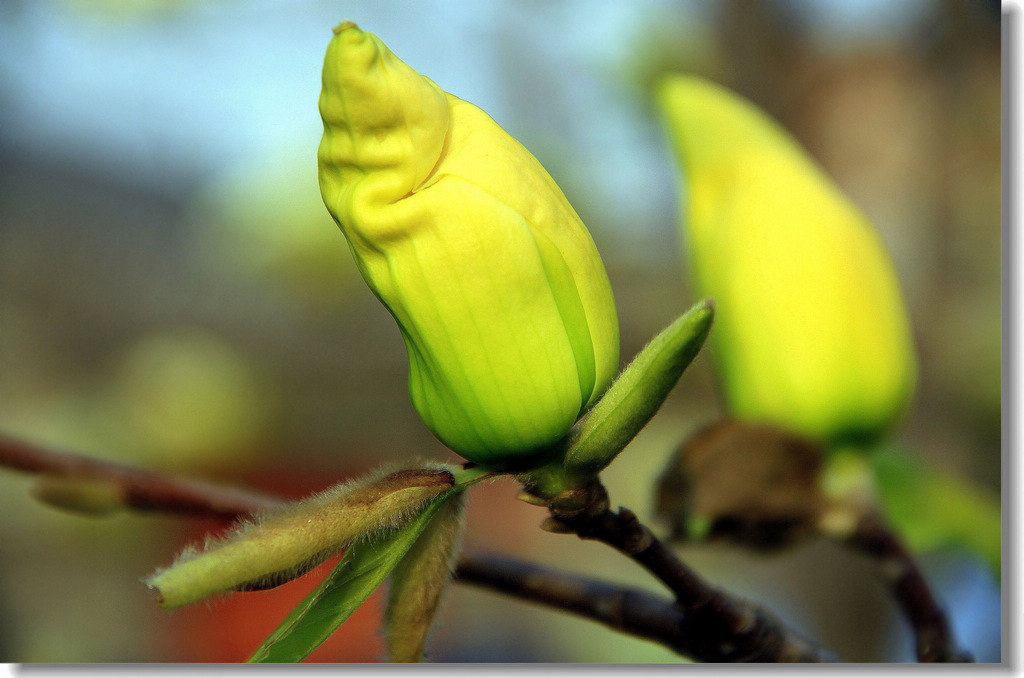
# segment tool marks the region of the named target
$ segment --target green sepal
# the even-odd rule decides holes
[[[618,454],[639,432],[659,409],[685,369],[698,353],[710,331],[714,314],[714,301],[705,300],[695,305],[654,338],[623,371],[572,434],[568,442],[564,465],[566,475],[575,478],[593,477],[610,464]]]

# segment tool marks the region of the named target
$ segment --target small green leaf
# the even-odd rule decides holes
[[[446,491],[430,501],[419,515],[403,527],[384,532],[380,536],[353,544],[335,568],[315,590],[300,603],[247,661],[266,663],[298,662],[305,658],[330,636],[378,587],[416,541],[438,509],[455,493],[463,489],[459,487]]]
[[[973,483],[969,479],[915,460],[904,450],[879,451],[871,460],[876,472],[877,487],[888,518],[914,551],[925,551],[948,547],[964,548],[982,557],[998,578],[1001,566],[1001,511],[999,493]]]
[[[568,475],[591,476],[604,469],[637,434],[655,414],[703,344],[710,330],[714,315],[713,302],[705,299],[693,307],[654,338],[619,376],[577,429],[569,443],[564,466]]]
[[[387,608],[385,614],[385,626],[389,660],[393,662],[420,662],[423,658],[424,647],[443,593],[450,582],[461,530],[464,502],[461,496],[454,496],[445,502],[412,547],[395,568],[391,576]]]

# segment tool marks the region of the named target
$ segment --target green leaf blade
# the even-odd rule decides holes
[[[455,496],[443,504],[420,536],[392,572],[388,594],[388,602],[384,617],[386,642],[389,661],[405,663],[423,661],[425,645],[443,594],[450,583],[454,560],[457,556],[465,504],[461,496]]]
[[[998,579],[1001,571],[1001,511],[999,493],[974,483],[970,479],[916,460],[903,450],[884,450],[872,458],[878,490],[888,519],[906,540],[912,549],[919,552],[951,547],[965,549],[981,557]]]

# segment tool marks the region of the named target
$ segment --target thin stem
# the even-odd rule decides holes
[[[700,658],[703,653],[700,638],[691,632],[696,622],[689,619],[689,612],[667,600],[640,590],[611,584],[504,557],[476,555],[463,555],[456,571],[456,581],[504,593],[518,599],[537,603],[595,621],[617,631],[656,642],[684,656]],[[815,662],[837,661],[831,654],[808,643],[794,643],[776,654],[786,657],[778,661]],[[718,645],[727,645],[719,637]]]
[[[833,655],[790,630],[770,612],[760,606],[712,587],[684,563],[625,507],[613,512],[609,508],[606,492],[601,485],[590,487],[591,497],[586,508],[565,513],[552,507],[553,520],[562,528],[555,530],[575,533],[579,538],[599,541],[614,548],[645,568],[675,595],[677,608],[683,611],[678,631],[687,639],[687,655],[703,662],[821,662],[838,661]]]
[[[603,624],[615,630],[658,642],[682,654],[685,639],[679,635],[683,614],[668,601],[639,590],[623,587],[554,570],[535,564],[498,556],[463,554],[455,573],[456,581],[476,586],[574,614]]]

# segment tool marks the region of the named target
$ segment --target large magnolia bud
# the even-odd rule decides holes
[[[837,189],[822,170],[784,130],[753,105],[721,87],[696,77],[670,76],[658,93],[684,173],[684,232],[698,294],[716,298],[717,325],[711,339],[726,401],[734,417],[778,424],[795,431],[833,442],[874,440],[901,414],[912,393],[916,368],[910,328],[894,271],[881,239],[857,208]]]
[[[618,329],[610,283],[591,237],[555,183],[534,157],[480,109],[445,92],[397,58],[377,37],[348,22],[338,26],[326,52],[320,108],[325,128],[319,151],[320,186],[324,201],[345,234],[365,281],[395,317],[409,352],[411,400],[427,425],[442,441],[469,460],[498,465],[538,452],[558,441],[610,383],[618,368]]]

